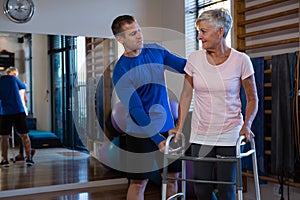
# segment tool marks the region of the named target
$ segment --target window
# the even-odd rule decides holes
[[[54,36],[49,36],[49,51],[51,66],[52,98],[52,102],[53,130],[60,139],[63,145],[70,148],[80,150],[86,151],[86,148],[83,144],[79,137],[78,132],[75,126],[74,117],[77,117],[80,113],[81,110],[76,110],[74,105],[77,103],[78,98],[72,98],[77,92],[75,85],[76,85],[78,70],[78,59],[77,55],[78,51],[77,46],[77,36],[64,36],[56,35]],[[79,47],[83,48],[82,47],[81,43],[79,43]]]

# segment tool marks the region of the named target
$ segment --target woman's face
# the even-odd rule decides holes
[[[201,41],[202,43],[202,48],[206,50],[215,49],[218,45],[222,44],[220,43],[221,41],[224,33],[223,28],[221,28],[216,31],[215,27],[211,26],[206,20],[201,20],[203,21],[198,22],[197,26],[198,34],[197,39]]]

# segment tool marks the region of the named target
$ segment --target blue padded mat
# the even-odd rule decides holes
[[[29,132],[28,134],[30,138],[31,142],[31,146],[34,148],[41,148],[56,147],[60,147],[62,146],[59,139],[54,133],[45,131],[33,130],[29,130]]]
[[[54,133],[50,132],[35,130],[29,130],[29,136],[34,139],[54,139],[58,138]]]

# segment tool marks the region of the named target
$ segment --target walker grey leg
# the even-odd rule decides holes
[[[254,151],[254,153],[252,155],[252,163],[253,167],[254,181],[255,185],[256,199],[259,200],[260,200],[260,189],[258,176],[257,161],[256,155],[256,151]],[[251,143],[251,148],[255,150],[255,146],[254,139],[253,137]]]

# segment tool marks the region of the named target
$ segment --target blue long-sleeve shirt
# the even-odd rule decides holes
[[[186,59],[181,58],[172,54],[167,50],[161,46],[156,44],[145,44],[144,47],[139,55],[135,57],[131,57],[121,56],[114,69],[113,76],[113,80],[118,97],[128,110],[130,115],[127,117],[126,126],[126,132],[136,133],[141,135],[141,137],[150,137],[157,145],[166,138],[158,133],[167,131],[174,127],[174,120],[171,113],[169,105],[167,88],[166,87],[164,70],[167,69],[179,73],[184,73],[184,67],[186,63]]]
[[[20,89],[26,89],[26,85],[22,82],[16,77],[11,75],[4,75],[0,77],[0,102],[1,100],[0,109],[0,114],[3,115],[15,114],[25,112],[21,99],[19,92]]]

